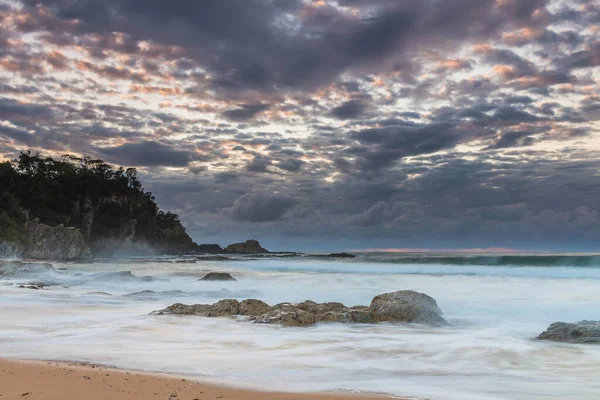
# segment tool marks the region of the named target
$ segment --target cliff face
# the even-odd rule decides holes
[[[56,260],[77,260],[91,257],[90,251],[81,232],[76,227],[67,227],[60,225],[53,227],[40,223],[38,219],[27,222],[25,228],[27,237],[22,254],[25,258]]]
[[[143,190],[135,169],[114,168],[99,160],[66,156],[58,160],[28,153],[22,153],[19,159],[9,163],[0,163],[0,255],[8,256],[13,252],[31,258],[68,260],[87,257],[90,253],[99,256],[165,254],[196,253],[199,248],[191,239],[174,213],[160,211],[152,194]]]

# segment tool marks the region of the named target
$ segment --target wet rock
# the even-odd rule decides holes
[[[241,302],[239,306],[239,314],[246,316],[259,316],[268,312],[271,307],[266,303],[260,300],[254,299],[248,299]]]
[[[403,322],[418,323],[436,326],[448,324],[441,315],[442,313],[434,299],[428,295],[410,290],[405,290],[376,296],[371,302],[370,309],[377,314],[380,321]]]
[[[35,219],[26,223],[27,242],[23,251],[24,258],[55,260],[74,260],[90,258],[90,251],[85,242],[85,238],[77,228],[71,227],[66,227],[62,224],[54,227],[40,223],[38,219]]]
[[[257,317],[251,318],[251,321],[262,324],[277,324],[285,326],[308,326],[313,325],[316,321],[315,315],[307,311],[301,309],[289,303],[283,303],[274,306],[266,313]]]
[[[239,314],[239,301],[232,299],[224,299],[212,305],[204,304],[188,305],[177,303],[162,310],[153,313],[160,315],[164,314],[181,315],[199,315],[209,317],[231,316]]]
[[[212,305],[201,304],[195,305],[185,305],[178,303],[154,313],[156,314],[170,314],[201,315],[210,317],[240,315],[248,316],[250,321],[262,324],[276,324],[295,327],[308,326],[321,322],[356,323],[370,324],[387,321],[398,322],[411,322],[438,326],[447,324],[445,320],[441,317],[441,313],[434,299],[424,294],[412,291],[401,291],[380,295],[374,298],[371,306],[360,306],[348,307],[339,302],[319,303],[308,300],[298,304],[282,303],[271,306],[259,300],[253,299],[244,300],[240,304],[237,300],[229,299],[224,300]]]
[[[205,281],[236,281],[236,279],[232,277],[229,273],[215,272],[211,272],[206,275],[198,280]]]
[[[269,253],[269,251],[263,248],[257,240],[250,239],[242,243],[235,243],[230,245],[226,247],[225,251],[229,253],[252,254],[256,254]]]
[[[600,321],[579,321],[581,322],[573,323],[557,322],[550,325],[548,329],[539,335],[536,339],[568,343],[591,344],[600,344]]]

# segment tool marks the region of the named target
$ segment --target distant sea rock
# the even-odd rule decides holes
[[[24,258],[67,261],[74,260],[85,259],[90,257],[90,251],[86,244],[85,239],[81,232],[76,227],[66,227],[62,224],[54,227],[40,223],[38,219],[27,222],[25,227],[27,236],[27,241],[24,248],[23,254]]]
[[[560,342],[586,344],[600,344],[600,321],[579,321],[581,322],[573,323],[557,322],[550,325],[548,329],[539,335],[536,339]]]
[[[334,253],[327,255],[327,257],[334,258],[356,258],[356,256],[352,254],[348,253]]]
[[[235,243],[230,245],[226,247],[225,251],[229,253],[252,254],[258,254],[269,253],[269,251],[263,248],[257,240],[250,239],[242,243]]]
[[[205,281],[236,281],[236,279],[232,277],[229,273],[217,272],[211,272],[206,275],[198,280]]]
[[[427,295],[412,291],[400,291],[376,296],[370,306],[360,306],[348,307],[341,303],[318,303],[311,301],[306,301],[298,304],[284,303],[271,306],[259,300],[249,299],[240,303],[236,300],[230,299],[222,300],[212,305],[206,304],[186,305],[179,303],[153,313],[158,315],[167,314],[199,315],[209,317],[218,317],[240,315],[247,316],[251,322],[266,324],[277,324],[285,326],[308,326],[321,322],[358,323],[371,324],[381,322],[401,322],[418,323],[433,326],[442,326],[448,324],[443,318],[435,300]]]

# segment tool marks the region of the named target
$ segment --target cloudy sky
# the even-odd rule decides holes
[[[177,212],[197,242],[225,244],[254,236],[271,249],[326,250],[370,248],[475,248],[502,247],[523,249],[600,250],[600,1],[591,0],[0,0],[0,156],[9,159],[28,147],[49,154],[87,154],[120,165],[138,167],[146,189],[153,191],[162,208]]]

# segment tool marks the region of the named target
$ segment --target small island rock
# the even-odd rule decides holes
[[[250,239],[242,243],[235,243],[230,245],[226,247],[225,251],[229,253],[250,254],[258,254],[269,253],[269,251],[263,248],[257,240]]]
[[[236,279],[232,277],[229,273],[217,272],[212,272],[210,273],[209,273],[199,280],[206,281],[236,281]]]

